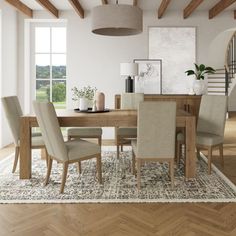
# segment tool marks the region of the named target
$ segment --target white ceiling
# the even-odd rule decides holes
[[[138,0],[138,4],[141,9],[146,10],[156,10],[160,4],[162,0]],[[172,0],[169,6],[168,7],[169,10],[180,10],[182,11],[188,4],[191,0]],[[72,9],[72,8],[68,0],[49,0],[60,10],[68,10]],[[101,0],[79,0],[82,6],[85,10],[91,10],[94,6],[101,5]],[[199,10],[208,10],[216,4],[220,0],[206,0],[196,9]],[[21,1],[34,10],[42,10],[43,8],[35,1],[37,0],[21,0]],[[119,0],[119,3],[126,4],[132,4],[133,0]],[[235,3],[230,6],[227,10],[236,10],[236,3]],[[114,3],[117,1],[115,0],[108,0],[108,3]]]

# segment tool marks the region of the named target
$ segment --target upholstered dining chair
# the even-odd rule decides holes
[[[196,142],[197,155],[199,156],[202,149],[208,150],[208,174],[211,174],[211,165],[212,153],[213,149],[218,147],[222,166],[224,166],[223,151],[224,132],[225,126],[227,107],[227,96],[219,95],[203,95],[201,99],[200,107],[197,125]],[[179,133],[177,136],[177,161],[180,157],[180,153],[181,145],[185,144],[185,137],[183,133]]]
[[[16,169],[19,157],[20,149],[20,118],[23,114],[19,101],[17,96],[10,96],[6,97],[2,97],[1,99],[2,103],[5,113],[11,132],[13,136],[15,148],[15,157],[12,172],[14,173]],[[41,149],[45,148],[45,146],[42,138],[41,133],[35,133],[32,133],[31,148],[32,149]],[[45,152],[46,154],[46,162],[47,160],[47,152]]]
[[[41,128],[43,139],[45,143],[48,153],[48,166],[45,184],[46,185],[48,184],[52,167],[53,160],[63,164],[62,182],[61,184],[60,193],[63,193],[67,175],[68,167],[69,164],[93,158],[96,158],[98,179],[99,183],[102,184],[101,158],[101,149],[100,145],[88,142],[84,140],[73,140],[64,142],[54,107],[52,103],[48,102],[40,102],[34,101],[33,104],[39,126]]]
[[[137,127],[117,127],[116,130],[116,135],[117,153],[117,158],[119,158],[119,151],[121,145],[121,151],[123,151],[123,145],[127,139],[132,139],[137,137]],[[142,101],[144,101],[144,94],[142,93],[124,93],[122,94],[121,95],[121,109],[138,109],[139,103]]]
[[[146,162],[168,162],[169,166],[171,182],[171,186],[174,187],[174,169],[175,147],[176,121],[176,102],[141,102],[139,106],[138,115],[137,140],[132,140],[132,151],[133,149],[132,168],[134,174],[135,172],[135,163],[137,163],[137,184],[139,190],[141,186],[141,166]]]
[[[197,126],[196,143],[197,153],[199,156],[201,148],[208,150],[208,174],[211,174],[212,150],[218,147],[222,166],[224,166],[223,150],[224,134],[226,118],[227,108],[227,96],[219,95],[203,95],[201,101],[199,114]]]

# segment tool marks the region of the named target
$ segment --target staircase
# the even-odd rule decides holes
[[[209,75],[208,76],[208,94],[213,95],[223,95],[228,94],[228,92],[231,86],[232,82],[234,78],[234,74],[233,73],[229,73],[224,69],[217,69],[215,74]],[[228,79],[225,78],[228,77]]]

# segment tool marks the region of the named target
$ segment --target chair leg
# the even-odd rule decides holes
[[[99,184],[102,184],[102,167],[101,160],[101,156],[100,153],[97,157],[97,168],[98,180]]]
[[[208,148],[208,174],[211,174],[211,166],[212,152],[212,148],[210,145]]]
[[[61,194],[64,193],[64,189],[66,181],[67,176],[68,166],[69,165],[68,162],[64,162],[63,165],[63,167],[62,180],[60,192]]]
[[[169,164],[170,172],[171,186],[171,188],[174,188],[174,160],[171,160]]]
[[[177,141],[177,164],[178,166],[180,162],[181,152],[181,142]]]
[[[124,140],[122,139],[120,143],[121,145],[121,152],[123,152],[123,146],[124,142],[123,144]]]
[[[12,172],[13,174],[16,170],[17,165],[19,157],[19,155],[20,147],[16,146],[18,147],[15,147],[15,157],[13,167]]]
[[[49,156],[46,148],[44,149],[45,153],[45,157],[46,163],[47,169],[48,167]]]
[[[101,148],[102,145],[102,140],[101,135],[98,139],[98,143]]]
[[[197,158],[200,158],[200,149],[199,148],[195,148],[197,149]]]
[[[136,175],[135,164],[136,159],[135,161],[135,155],[133,151],[132,152],[132,174],[135,175]]]
[[[224,162],[223,149],[223,145],[222,143],[219,147],[219,152],[221,160],[221,164],[223,168],[224,166]]]
[[[82,173],[81,162],[82,161],[78,161],[78,169],[80,175]]]
[[[47,173],[44,185],[45,186],[48,184],[51,172],[52,164],[53,161],[49,155],[48,157],[48,164]]]
[[[117,137],[117,159],[119,159],[119,149],[120,141],[118,135]]]
[[[137,159],[137,185],[139,191],[141,188],[141,160],[139,159]]]

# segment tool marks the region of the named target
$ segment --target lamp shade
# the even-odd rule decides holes
[[[143,20],[142,11],[139,7],[131,5],[117,4],[106,4],[102,5],[92,8],[92,32],[96,34],[102,35],[113,36],[125,36],[138,34],[142,32],[143,26]]]
[[[138,64],[136,63],[121,63],[120,66],[120,75],[123,76],[134,76],[138,75]]]

